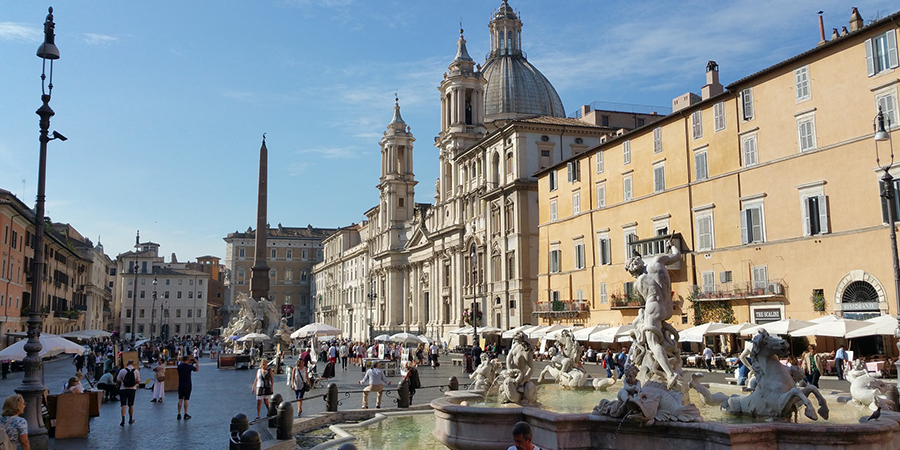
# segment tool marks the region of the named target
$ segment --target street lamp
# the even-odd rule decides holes
[[[478,283],[477,278],[477,254],[473,245],[471,256],[473,278],[472,276],[473,290],[473,298],[471,318],[473,327],[473,346],[478,345],[477,322],[476,323],[477,317],[478,306],[477,287]]]
[[[369,308],[368,312],[369,320],[369,344],[373,343],[374,339],[374,327],[373,318],[374,302],[377,298],[377,295],[375,291],[375,284],[374,280],[370,280],[370,291],[368,295],[369,303]]]
[[[41,410],[42,400],[45,387],[41,381],[42,363],[39,353],[42,348],[40,337],[42,325],[41,308],[43,296],[42,287],[44,259],[44,220],[47,144],[52,139],[66,140],[62,135],[54,131],[52,138],[49,134],[50,118],[55,114],[49,105],[52,89],[53,61],[60,57],[59,51],[55,44],[55,25],[51,7],[44,23],[44,41],[37,51],[37,56],[42,59],[42,105],[36,112],[40,118],[40,148],[38,181],[35,211],[34,254],[32,260],[32,286],[31,309],[27,323],[27,332],[28,340],[24,348],[27,353],[23,361],[25,372],[22,384],[14,391],[23,396],[26,406],[24,414],[28,425],[28,434],[32,449],[43,450],[48,449],[49,441]],[[48,59],[50,61],[49,80],[45,87],[44,83],[47,79],[46,71]]]
[[[156,328],[156,314],[155,305],[157,298],[157,287],[158,281],[155,275],[152,281],[153,288],[152,297],[151,319],[150,336],[151,342],[154,338],[153,334]]]
[[[895,297],[897,308],[898,329],[895,333],[896,337],[900,338],[900,258],[898,258],[897,239],[895,227],[896,207],[894,195],[894,179],[890,172],[894,159],[891,136],[889,131],[890,125],[890,117],[885,118],[880,105],[872,127],[875,129],[876,164],[883,170],[881,196],[887,205],[887,211],[894,277]],[[878,151],[878,142],[888,141],[890,150],[890,162],[884,166],[881,166]],[[895,366],[898,370],[898,383],[900,383],[900,358],[895,362]],[[900,350],[900,342],[898,342],[898,350]],[[887,119],[887,130],[885,125]]]
[[[139,237],[139,229],[136,236],[135,253],[135,260],[133,268],[134,270],[134,286],[132,298],[133,299],[132,304],[131,339],[132,349],[136,341],[136,319],[137,315],[136,302],[138,294],[138,283],[139,263],[137,259],[140,250]]]

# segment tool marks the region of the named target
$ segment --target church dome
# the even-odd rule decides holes
[[[485,119],[511,119],[523,116],[537,115],[559,117],[565,117],[565,112],[558,94],[547,78],[535,67],[527,61],[527,57],[521,48],[521,31],[522,23],[507,1],[503,0],[502,5],[497,9],[489,26],[491,33],[491,51],[482,69],[483,75],[487,83],[484,89],[485,111]]]

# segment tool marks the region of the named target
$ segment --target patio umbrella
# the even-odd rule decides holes
[[[473,334],[474,329],[470,326],[466,326],[468,327],[465,327],[450,331],[449,334],[458,335],[469,335]]]
[[[107,337],[111,336],[111,333],[101,330],[80,330],[71,332],[61,335],[62,337],[67,338],[84,339],[88,339],[100,337]]]
[[[545,332],[544,337],[544,338],[554,340],[558,340],[561,334],[564,330],[574,330],[574,327],[570,326],[562,328],[561,328],[547,332]]]
[[[430,344],[435,342],[435,340],[424,335],[419,335],[417,336],[419,340],[427,345],[431,345]]]
[[[862,328],[847,333],[846,338],[853,338],[866,336],[885,335],[894,335],[897,330],[898,326],[897,318],[889,315],[882,315],[862,322],[869,324]]]
[[[374,341],[379,342],[386,342],[390,341],[391,337],[390,335],[386,334],[382,334],[377,336],[374,338]]]
[[[850,332],[872,325],[864,321],[848,319],[839,319],[834,321],[818,323],[812,326],[801,329],[795,332],[792,336],[810,336],[845,337]],[[896,328],[896,319],[895,326]]]
[[[39,355],[41,358],[53,356],[63,353],[76,354],[80,355],[84,353],[85,347],[54,334],[48,334],[42,333],[39,339],[42,346]],[[26,338],[15,343],[0,351],[0,359],[7,359],[20,361],[25,359],[26,353],[24,347],[27,342]]]
[[[725,324],[714,322],[708,322],[679,332],[679,342],[692,342],[703,343],[706,335],[711,335],[728,334],[720,331],[728,326]]]
[[[598,332],[591,334],[588,340],[591,342],[601,342],[605,343],[622,342],[626,342],[630,341],[630,332],[634,329],[633,325],[624,325],[620,326],[609,327]]]
[[[841,319],[841,318],[834,315],[835,314],[832,314],[824,316],[814,319],[813,319],[809,322],[819,323],[823,323],[836,321]]]
[[[599,325],[581,329],[573,332],[576,341],[588,341],[590,335],[597,332],[598,332],[610,327],[607,325]]]
[[[526,334],[529,339],[537,339],[539,338],[538,333],[541,333],[551,326],[542,325],[544,326],[538,326],[534,328],[527,330]]]
[[[392,342],[396,342],[406,344],[418,344],[422,342],[416,335],[405,332],[401,332],[390,336],[389,339]]]
[[[723,328],[717,331],[722,334],[741,334],[742,330],[755,326],[748,322],[743,322],[745,323],[731,325],[727,325]]]
[[[785,335],[794,335],[795,332],[803,328],[815,325],[813,322],[803,321],[792,319],[784,319],[779,321],[767,323],[748,328],[741,331],[742,335],[754,336],[759,330],[764,329],[770,334]]]
[[[343,334],[341,330],[326,324],[317,322],[308,324],[295,331],[291,334],[291,338],[295,339],[313,336],[335,336]]]
[[[240,342],[257,342],[261,341],[270,340],[271,338],[267,335],[260,333],[250,333],[246,335],[237,340]]]
[[[480,334],[500,334],[504,331],[500,329],[495,327],[486,326],[482,327],[478,327],[476,331]]]
[[[537,328],[539,326],[531,325],[524,325],[506,331],[502,333],[501,338],[505,339],[509,339],[513,338],[518,331],[521,331],[527,334],[529,330]]]

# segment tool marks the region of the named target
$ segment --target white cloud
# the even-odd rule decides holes
[[[318,147],[316,148],[303,149],[295,151],[297,154],[314,155],[329,159],[351,159],[356,157],[359,153],[354,147]]]
[[[118,38],[108,35],[89,33],[84,34],[84,40],[87,44],[92,45],[102,45],[109,44],[118,40]]]
[[[0,39],[33,42],[41,42],[43,37],[43,33],[42,29],[16,23],[10,22],[0,22]]]

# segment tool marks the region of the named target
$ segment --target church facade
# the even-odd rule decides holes
[[[399,101],[381,140],[381,167],[378,204],[364,213],[367,219],[324,239],[324,261],[313,268],[316,319],[343,329],[346,336],[365,339],[378,334],[403,331],[424,334],[443,341],[452,341],[449,332],[467,325],[471,316],[477,317],[477,325],[505,329],[536,322],[532,314],[538,295],[538,197],[536,172],[601,144],[616,133],[616,128],[582,119],[566,118],[559,96],[548,80],[527,60],[522,48],[522,23],[513,9],[504,0],[490,21],[491,49],[483,66],[470,58],[461,29],[456,53],[440,83],[441,131],[434,141],[439,153],[440,174],[426,204],[417,202],[413,158],[416,139],[400,113]],[[639,120],[655,120],[653,114]]]

